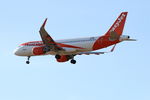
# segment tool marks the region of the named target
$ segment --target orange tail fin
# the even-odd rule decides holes
[[[116,35],[120,35],[118,36],[122,35],[125,23],[128,12],[122,12],[120,15],[111,27],[105,35],[110,36],[112,32],[113,34],[114,32],[118,34]]]

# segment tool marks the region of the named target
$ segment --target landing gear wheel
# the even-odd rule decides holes
[[[29,64],[31,62],[27,61],[26,60],[26,64]]]
[[[76,64],[76,60],[72,59],[70,62],[70,63],[75,64]]]
[[[26,63],[27,64],[29,64],[30,63],[29,58],[30,60],[30,56],[28,56]]]
[[[56,60],[57,59],[60,59],[62,57],[59,55],[55,55]]]

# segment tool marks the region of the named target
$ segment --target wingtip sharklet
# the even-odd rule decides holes
[[[111,50],[111,52],[113,52],[116,46],[116,43]]]
[[[43,27],[45,27],[46,23],[48,18],[46,18],[42,26]]]

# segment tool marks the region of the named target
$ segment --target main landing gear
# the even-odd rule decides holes
[[[72,64],[76,64],[76,60],[74,60],[74,56],[76,55],[70,55],[70,60],[71,58],[70,63]]]
[[[63,62],[70,60],[71,65],[72,64],[76,64],[76,60],[74,60],[74,56],[76,55],[65,55],[66,58],[63,58],[64,56],[62,58],[62,60],[64,59],[68,59],[64,61],[62,61]],[[57,54],[56,53],[55,58],[58,59],[56,60],[61,59],[61,55]],[[61,62],[61,61],[58,61],[60,62]]]
[[[70,63],[75,64],[76,64],[76,60],[72,59],[71,58]]]
[[[29,64],[30,63],[29,58],[30,60],[30,56],[28,56],[26,63],[27,64]]]
[[[71,55],[70,58],[71,59],[70,62],[72,64],[76,64],[76,60],[74,60],[74,56],[76,55]]]
[[[58,55],[55,55],[56,60],[57,59],[60,59],[61,57],[61,56],[57,54]]]

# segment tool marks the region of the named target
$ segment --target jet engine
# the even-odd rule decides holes
[[[65,62],[69,60],[70,59],[68,55],[61,55],[60,59],[55,59],[59,62]]]
[[[45,54],[44,49],[44,47],[34,47],[32,50],[33,54],[36,55],[40,55]]]

